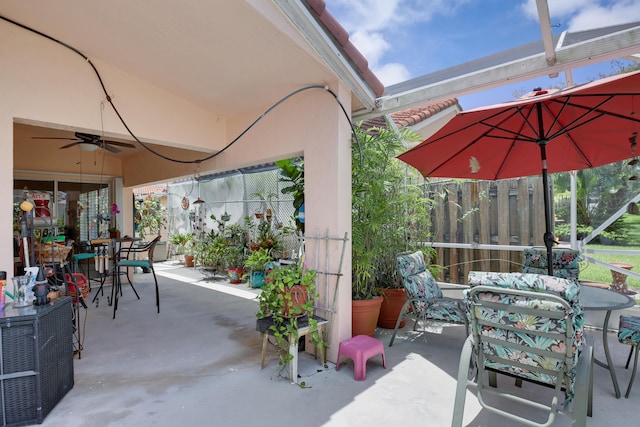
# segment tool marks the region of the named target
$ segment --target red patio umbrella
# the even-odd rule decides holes
[[[461,112],[436,133],[415,147],[397,157],[419,170],[425,177],[440,177],[494,180],[542,174],[543,181],[546,231],[543,239],[547,248],[549,276],[552,274],[551,248],[554,242],[551,223],[548,177],[548,173],[585,169],[604,165],[637,156],[636,144],[640,123],[640,71],[606,78],[582,85],[560,90],[537,90],[516,101]]]

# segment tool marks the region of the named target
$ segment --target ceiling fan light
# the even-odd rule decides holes
[[[94,151],[98,149],[98,145],[86,142],[78,142],[78,146],[79,146],[81,150],[90,152]]]

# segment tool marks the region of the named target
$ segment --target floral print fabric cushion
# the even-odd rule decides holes
[[[630,345],[635,346],[640,345],[640,317],[631,315],[621,315],[619,323],[618,339],[621,343]]]
[[[443,294],[432,274],[426,268],[423,254],[420,250],[413,253],[397,256],[396,260],[398,270],[403,280],[408,299],[411,300],[414,309],[420,317],[452,322],[459,323],[466,323],[466,315],[464,305],[461,300],[443,298]]]
[[[510,372],[519,376],[548,384],[556,384],[556,377],[541,371],[545,369],[564,371],[570,382],[566,392],[568,401],[572,398],[575,369],[583,342],[583,332],[584,314],[579,302],[579,284],[575,281],[544,275],[517,273],[501,273],[469,272],[469,287],[481,285],[551,294],[561,297],[570,304],[571,309],[567,310],[560,304],[550,301],[500,293],[499,289],[494,292],[482,293],[478,296],[480,300],[496,302],[518,307],[509,311],[490,308],[486,306],[473,306],[472,301],[467,300],[477,319],[505,325],[504,329],[497,327],[477,324],[478,334],[496,339],[481,340],[485,367]],[[565,336],[568,327],[567,321],[572,323],[571,348],[570,358],[566,358]],[[512,347],[512,344],[548,351],[555,353],[553,357]],[[529,308],[542,309],[549,312],[548,316],[526,312]],[[532,330],[558,335],[539,335],[526,332]],[[501,358],[513,362],[516,366],[500,362]],[[560,314],[560,319],[553,319],[552,314]],[[564,367],[565,357],[569,365]]]
[[[423,253],[421,251],[417,251],[411,254],[401,255],[397,256],[396,260],[398,269],[398,271],[403,279],[407,278],[408,276],[427,271]]]
[[[577,280],[579,275],[579,252],[568,248],[554,248],[552,252],[553,272],[554,276],[568,279]],[[523,273],[544,274],[548,274],[548,269],[547,252],[546,248],[526,248],[524,251],[524,262]]]

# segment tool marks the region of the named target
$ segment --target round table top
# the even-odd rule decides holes
[[[631,270],[634,266],[634,265],[628,263],[618,262],[610,262],[609,264],[620,268],[627,269]]]
[[[597,310],[619,310],[631,307],[635,305],[635,300],[629,296],[622,293],[597,287],[581,285],[579,300],[584,309]]]

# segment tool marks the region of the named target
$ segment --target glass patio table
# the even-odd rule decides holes
[[[606,311],[602,329],[603,331],[603,347],[606,359],[606,363],[594,358],[595,363],[602,367],[609,370],[612,380],[616,397],[620,399],[620,392],[618,383],[611,357],[608,344],[608,327],[610,318],[612,311],[625,309],[635,305],[635,300],[627,295],[606,289],[593,286],[581,285],[579,301],[585,310]]]

